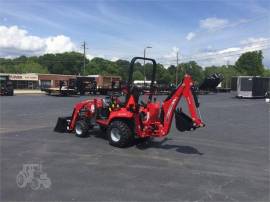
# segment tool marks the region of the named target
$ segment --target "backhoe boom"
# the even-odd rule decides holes
[[[199,117],[198,117],[195,103],[192,91],[193,83],[191,76],[186,74],[182,82],[176,89],[163,103],[162,108],[164,115],[163,123],[164,129],[165,134],[168,134],[171,127],[172,121],[173,116],[177,106],[183,95],[185,99],[186,100],[191,119],[193,123],[194,128],[200,127],[204,126],[204,125]]]

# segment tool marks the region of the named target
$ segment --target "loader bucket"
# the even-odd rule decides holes
[[[215,90],[218,85],[222,82],[224,78],[222,74],[219,74],[216,73],[212,74],[205,78],[204,80],[199,87],[200,90]]]
[[[182,132],[187,131],[191,131],[189,130],[194,129],[197,127],[194,127],[192,119],[187,115],[184,113],[178,108],[177,110],[176,108],[175,115],[175,124],[177,129]]]
[[[71,118],[72,117],[59,117],[56,125],[54,129],[55,132],[58,132],[63,133],[68,132],[68,128]]]

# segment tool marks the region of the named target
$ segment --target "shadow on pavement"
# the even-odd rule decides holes
[[[185,154],[192,154],[203,155],[203,153],[199,152],[196,148],[189,146],[174,145],[165,143],[166,142],[170,139],[168,138],[166,138],[161,141],[154,141],[153,138],[149,138],[144,140],[141,139],[135,140],[134,144],[133,144],[137,149],[144,150],[152,148],[162,149],[169,150],[175,149],[175,151]],[[91,136],[93,136],[96,138],[107,140],[107,136],[105,131],[98,130],[94,130],[90,132],[89,132],[88,136],[85,137],[88,138]]]
[[[136,147],[141,150],[145,150],[151,148],[164,149],[166,150],[175,149],[177,152],[185,154],[192,154],[203,155],[203,153],[199,152],[196,148],[189,146],[174,145],[170,144],[163,144],[170,139],[166,138],[165,139],[159,142],[155,142],[150,139],[144,142],[140,142],[136,144]]]

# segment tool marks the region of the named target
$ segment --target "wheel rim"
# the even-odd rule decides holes
[[[76,129],[75,127],[76,134],[81,135],[82,135],[83,132],[82,127],[80,124],[76,124]]]
[[[115,128],[114,127],[111,131],[110,135],[112,140],[115,142],[118,142],[121,138],[119,129]]]

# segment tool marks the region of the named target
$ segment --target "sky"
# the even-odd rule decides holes
[[[105,1],[83,0],[0,0],[0,57],[12,58],[22,55],[41,55],[47,53],[59,53],[69,51],[82,51],[81,42],[85,41],[87,45],[87,58],[102,57],[114,61],[118,59],[125,59],[129,60],[134,56],[143,56],[144,48],[150,46],[146,51],[146,56],[154,58],[159,62],[167,66],[176,64],[176,56],[179,52],[179,62],[186,62],[193,59],[203,66],[233,64],[241,54],[248,51],[263,50],[264,56],[264,64],[270,68],[270,1],[240,0],[218,0],[214,1],[194,0],[163,1],[129,0],[115,0]]]

